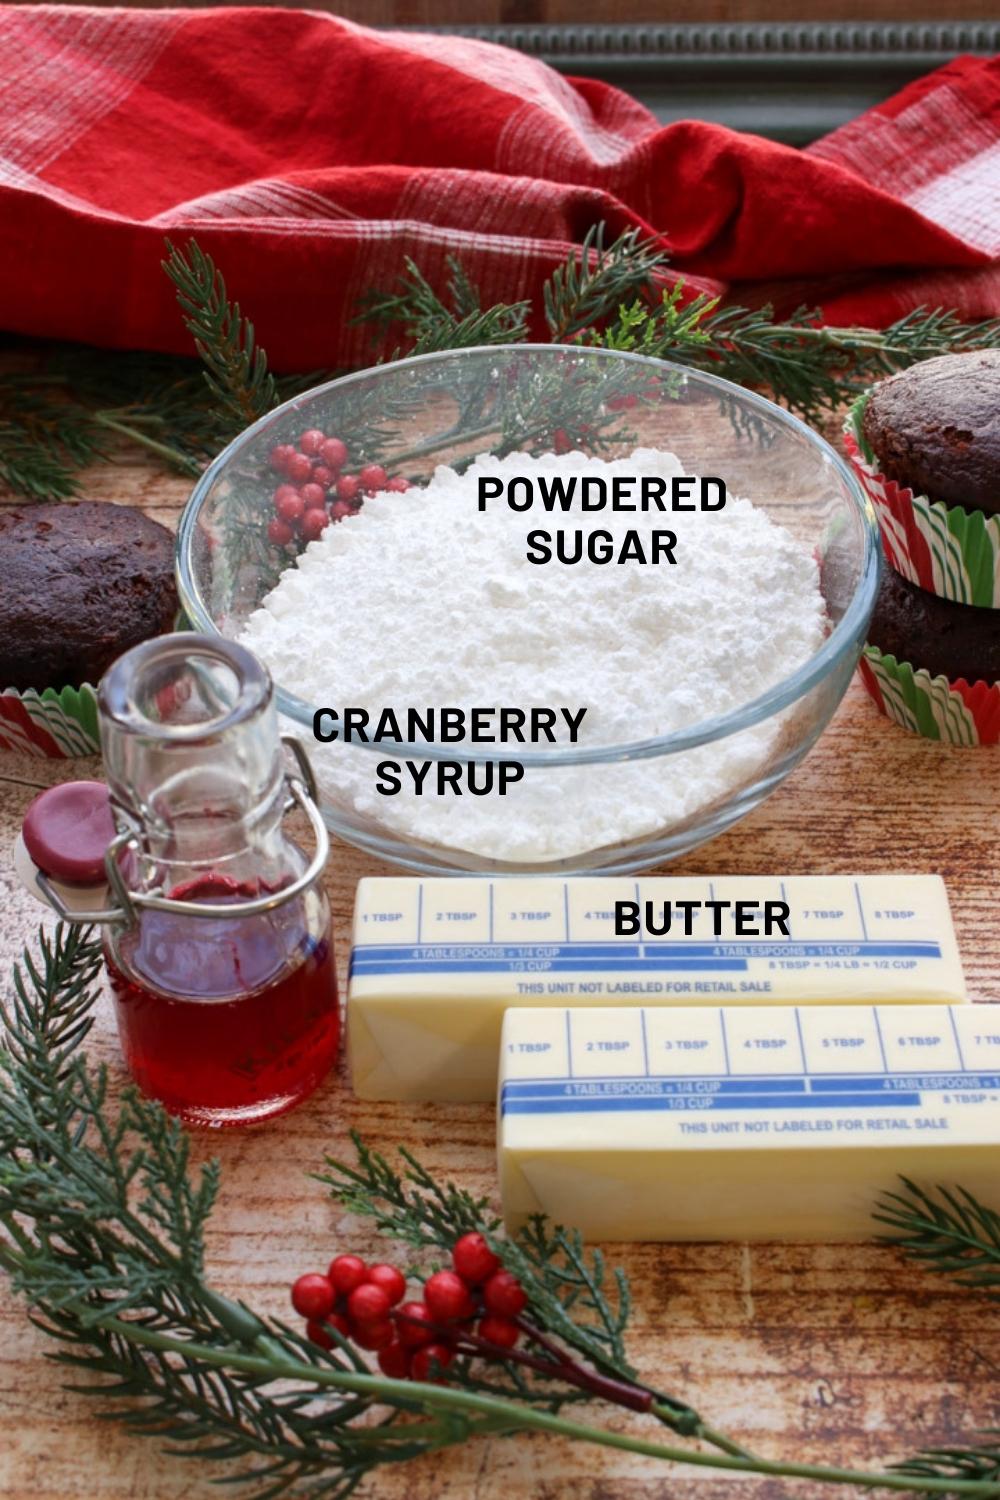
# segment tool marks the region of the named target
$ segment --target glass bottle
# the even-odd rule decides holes
[[[118,832],[105,863],[119,919],[104,923],[104,946],[125,1062],[140,1088],[190,1123],[217,1126],[258,1121],[291,1108],[315,1089],[336,1059],[340,1024],[328,901],[319,880],[328,849],[327,834],[313,802],[308,761],[294,740],[300,776],[288,777],[269,674],[248,651],[220,638],[184,633],[150,640],[125,653],[107,672],[99,687],[100,730],[112,811]],[[311,862],[284,830],[283,816],[296,801],[309,815],[318,849]]]

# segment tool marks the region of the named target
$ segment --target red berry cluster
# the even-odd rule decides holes
[[[341,1255],[332,1261],[326,1274],[311,1273],[298,1278],[291,1291],[293,1308],[307,1320],[308,1337],[325,1350],[334,1346],[330,1326],[363,1349],[376,1352],[379,1366],[386,1376],[419,1380],[438,1379],[459,1351],[500,1359],[519,1342],[520,1330],[516,1321],[527,1305],[527,1297],[518,1279],[503,1267],[480,1233],[463,1235],[452,1248],[452,1269],[435,1272],[424,1282],[421,1300],[404,1301],[407,1281],[396,1267],[386,1264],[367,1265],[359,1256]]]
[[[273,505],[275,514],[267,529],[268,538],[276,546],[287,547],[298,537],[307,542],[316,539],[330,522],[342,520],[360,510],[365,495],[372,495],[384,490],[406,492],[410,483],[401,475],[390,477],[380,464],[366,464],[356,473],[343,472],[349,455],[345,442],[316,428],[301,433],[297,447],[290,443],[279,444],[270,452],[270,467],[285,480],[274,490]]]

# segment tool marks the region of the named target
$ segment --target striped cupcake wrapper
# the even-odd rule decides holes
[[[844,442],[850,461],[877,514],[886,558],[893,568],[911,582],[936,595],[960,604],[1000,609],[1000,516],[943,504],[897,483],[879,472],[874,454],[864,438],[862,421],[868,393],[863,394],[850,408],[844,429]]]
[[[901,726],[928,739],[966,747],[1000,744],[1000,683],[992,685],[982,681],[970,684],[963,679],[951,681],[942,675],[934,676],[924,669],[902,662],[871,645],[865,645],[859,664],[859,673],[869,694],[881,712]]]
[[[100,751],[96,692],[88,683],[78,689],[72,688],[18,691],[12,688],[0,691],[0,751],[15,752],[41,758],[74,758],[98,755]]]

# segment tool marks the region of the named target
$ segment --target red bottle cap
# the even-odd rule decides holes
[[[55,786],[41,793],[29,806],[22,825],[24,844],[34,864],[49,878],[68,885],[97,886],[105,882],[104,852],[116,835],[108,788],[102,781],[76,781]]]

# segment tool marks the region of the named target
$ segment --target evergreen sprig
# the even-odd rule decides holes
[[[79,492],[81,471],[94,462],[113,460],[138,449],[177,472],[194,477],[225,439],[218,411],[195,360],[148,354],[85,349],[77,346],[53,346],[43,352],[11,351],[12,368],[0,376],[0,485],[31,501],[65,500]]]
[[[327,1156],[327,1170],[317,1175],[340,1205],[360,1217],[370,1217],[379,1231],[430,1256],[432,1265],[447,1263],[456,1240],[474,1229],[484,1234],[507,1269],[516,1275],[529,1296],[529,1314],[535,1322],[608,1373],[629,1382],[636,1374],[625,1353],[625,1336],[631,1311],[631,1297],[627,1279],[619,1267],[609,1276],[602,1251],[585,1249],[580,1233],[549,1224],[542,1216],[533,1216],[520,1236],[513,1241],[499,1236],[500,1223],[487,1198],[477,1198],[450,1182],[439,1184],[409,1149],[399,1148],[402,1169],[394,1168],[384,1155],[371,1150],[354,1131],[355,1165]],[[699,1419],[682,1403],[671,1403],[697,1426]]]
[[[553,342],[567,342],[585,330],[592,330],[625,302],[651,290],[668,257],[662,242],[644,237],[638,229],[626,231],[606,247],[606,229],[603,221],[588,231],[578,251],[573,252],[549,277],[543,288],[543,309]]]
[[[465,347],[511,344],[524,341],[528,336],[527,317],[531,309],[528,300],[482,308],[479,294],[456,256],[448,255],[447,260],[449,275],[445,301],[436,294],[414,261],[408,256],[405,260],[406,270],[396,289],[371,295],[362,301],[361,321],[384,327],[399,326],[408,342],[407,353],[413,355]]]
[[[168,254],[162,267],[174,285],[185,323],[204,366],[204,380],[220,408],[232,419],[232,437],[276,406],[280,398],[264,352],[256,342],[253,324],[242,313],[238,302],[230,301],[223,276],[211,257],[191,238],[185,250],[167,243]]]
[[[493,1242],[505,1265],[525,1285],[532,1287],[533,1302],[540,1322],[565,1342],[596,1362],[600,1367],[629,1380],[636,1373],[627,1356],[625,1341],[632,1309],[631,1291],[626,1276],[619,1266],[609,1273],[604,1255],[598,1248],[586,1250],[580,1232],[552,1225],[541,1215],[532,1215],[521,1234],[513,1241]]]
[[[406,1147],[399,1148],[403,1169],[394,1168],[385,1156],[369,1147],[355,1130],[350,1134],[357,1158],[354,1164],[327,1155],[326,1170],[314,1175],[329,1188],[337,1201],[352,1214],[373,1219],[376,1230],[419,1251],[447,1257],[456,1239],[473,1230],[494,1234],[501,1224],[485,1196],[477,1198],[451,1182],[438,1183]]]
[[[756,309],[722,304],[719,298],[692,292],[681,276],[669,288],[660,285],[668,258],[661,244],[630,230],[606,246],[604,225],[600,223],[548,278],[542,290],[542,308],[553,342],[571,342],[646,355],[719,375],[735,384],[762,391],[809,420],[819,420],[850,401],[875,380],[935,355],[1000,347],[1000,318],[964,324],[951,309],[918,308],[883,330],[825,325],[821,309],[801,307],[786,318],[777,317],[771,304]],[[478,291],[464,278],[461,300],[453,291],[451,307],[439,299],[411,260],[407,274],[393,291],[371,297],[362,318],[401,326],[410,341],[403,353],[460,348],[484,341],[466,309],[479,307]],[[491,342],[512,343],[527,339],[531,306],[520,303],[490,307]],[[453,286],[459,267],[452,259]]]
[[[952,1277],[958,1284],[984,1290],[1000,1300],[1000,1214],[960,1188],[939,1187],[933,1193],[903,1178],[903,1191],[883,1194],[874,1217],[876,1221],[893,1231],[882,1238],[928,1269]]]
[[[14,376],[0,377],[0,483],[30,500],[63,499],[74,491],[74,472],[102,455],[104,436],[90,411],[61,391],[55,400],[51,381],[44,375],[32,384]]]
[[[668,360],[719,375],[736,384],[764,391],[808,419],[816,420],[851,400],[874,381],[914,363],[942,354],[1000,347],[1000,318],[964,325],[952,313],[937,309],[918,308],[884,330],[825,326],[821,309],[801,307],[785,319],[777,319],[770,304],[757,309],[721,305],[719,299],[702,294],[689,298],[682,280],[663,292],[656,308],[640,298],[621,308],[615,320],[587,340],[599,346]]]
[[[30,1091],[56,1091],[68,1062],[88,1035],[93,1023],[92,1010],[101,964],[101,945],[87,929],[77,926],[59,927],[52,938],[40,927],[36,938],[37,955],[25,948],[21,966],[15,966],[12,975],[12,994],[6,1002],[0,1001],[0,1021],[3,1025],[3,1043],[24,1087]]]
[[[768,393],[811,421],[823,418],[880,377],[937,354],[1000,347],[1000,319],[965,324],[946,308],[917,309],[885,330],[827,327],[819,309],[800,309],[787,319],[776,318],[772,309],[725,306],[705,295],[691,296],[681,277],[668,289],[661,286],[666,259],[662,245],[631,230],[606,244],[605,225],[598,224],[545,282],[537,310],[527,299],[487,306],[457,256],[448,257],[448,285],[439,296],[412,259],[396,287],[366,297],[361,319],[401,329],[405,343],[393,356],[486,345],[517,345],[528,339],[532,322],[544,317],[552,339],[641,353],[712,373]],[[328,376],[317,372],[275,378],[256,340],[253,325],[229,296],[222,272],[193,239],[184,249],[169,246],[166,267],[201,361],[55,346],[5,372],[0,378],[0,485],[30,499],[61,499],[76,492],[82,468],[136,446],[179,472],[193,477],[228,440],[280,402]],[[245,505],[223,539],[226,563],[236,573],[246,561],[270,579],[283,560],[263,535],[270,497],[258,474],[247,474],[240,492]],[[591,448],[614,416],[581,384],[563,400],[556,429],[567,442]],[[398,446],[397,411],[372,420],[369,402],[350,415],[359,462],[377,462]],[[551,445],[554,424],[536,420],[546,393],[534,391],[534,411],[517,412],[509,401],[507,429],[495,435],[500,453],[520,443]],[[634,376],[637,399],[643,401],[642,380]]]
[[[1000,1430],[986,1433],[989,1441],[973,1447],[930,1447],[922,1450],[912,1458],[894,1467],[897,1473],[919,1477],[934,1477],[944,1480],[968,1480],[1000,1486]]]
[[[622,1376],[629,1295],[623,1278],[607,1279],[602,1257],[584,1251],[576,1237],[538,1222],[514,1245],[500,1237],[489,1205],[451,1184],[439,1185],[411,1155],[400,1172],[360,1142],[357,1166],[329,1163],[332,1185],[346,1203],[424,1253],[442,1253],[456,1232],[479,1226],[523,1279],[534,1318],[523,1346],[486,1365],[476,1335],[461,1333],[447,1386],[375,1375],[346,1339],[325,1352],[285,1325],[217,1293],[205,1278],[205,1237],[219,1183],[217,1164],[192,1169],[186,1132],[164,1110],[127,1087],[117,1110],[110,1103],[107,1072],[90,1067],[78,1048],[89,1032],[101,949],[88,932],[60,927],[17,967],[4,1015],[6,1038],[0,1057],[0,1263],[32,1305],[35,1324],[59,1343],[58,1362],[108,1416],[186,1456],[230,1466],[221,1479],[245,1483],[261,1500],[287,1495],[344,1500],[377,1465],[405,1461],[486,1435],[545,1432],[690,1466],[880,1489],[996,1500],[1000,1490],[988,1447],[933,1450],[901,1469],[873,1473],[763,1459],[712,1430],[689,1407]],[[653,1421],[652,1436],[574,1420],[562,1408],[587,1396],[644,1414]],[[664,1428],[701,1443],[661,1441]]]

